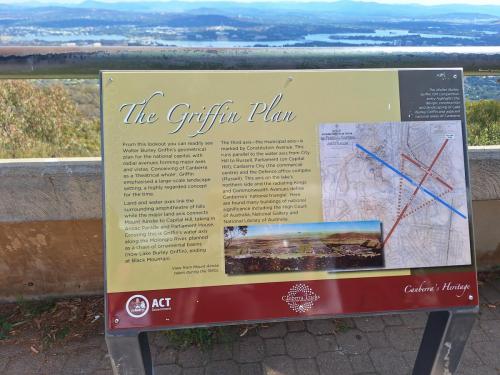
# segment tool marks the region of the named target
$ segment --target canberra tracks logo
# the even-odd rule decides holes
[[[144,316],[148,313],[149,309],[149,302],[145,296],[139,295],[133,295],[127,300],[126,305],[126,310],[129,316],[136,318],[140,318]]]
[[[283,296],[282,300],[287,303],[292,311],[299,313],[303,313],[309,310],[313,307],[315,302],[321,297],[314,293],[310,287],[304,284],[296,284],[288,291],[287,295]]]

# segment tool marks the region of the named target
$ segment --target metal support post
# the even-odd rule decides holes
[[[114,375],[153,375],[153,367],[151,354],[147,334],[146,332],[126,332],[124,333],[106,333],[106,341],[112,364]]]
[[[456,373],[463,351],[477,315],[478,308],[458,310],[430,312],[413,370],[413,375],[450,375]]]

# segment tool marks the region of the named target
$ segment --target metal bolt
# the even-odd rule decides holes
[[[115,318],[114,321],[115,324],[118,324],[120,322],[119,318]]]
[[[471,302],[474,298],[473,295],[469,295],[468,298]]]
[[[113,78],[111,77],[109,77],[108,80],[110,83],[113,82]]]

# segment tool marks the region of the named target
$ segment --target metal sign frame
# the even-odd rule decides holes
[[[415,308],[408,310],[392,310],[369,313],[342,314],[309,316],[300,317],[301,320],[381,315],[398,313],[429,312],[428,318],[413,370],[413,374],[452,374],[456,372],[464,349],[479,310],[479,302],[471,293],[468,298],[472,305],[444,308]],[[183,328],[197,328],[241,324],[247,324],[297,320],[297,318],[287,318],[231,321],[208,324],[196,324],[173,327],[109,329],[108,302],[105,298],[106,322],[105,337],[111,360],[114,374],[141,375],[150,375],[154,373],[153,363],[147,335],[147,332]],[[463,146],[465,169],[469,226],[471,247],[472,266],[475,270],[475,253],[473,239],[471,198],[469,176],[469,166],[467,156],[465,108],[463,108],[462,124]],[[104,165],[104,136],[102,82],[101,78],[100,92],[101,106],[101,149]],[[105,205],[103,204],[104,250],[104,262],[106,265],[106,222]],[[103,171],[103,202],[105,198],[105,177]],[[462,77],[462,102],[465,107],[465,102],[463,98],[463,75]],[[105,289],[107,297],[107,282],[105,281]],[[431,68],[430,70],[445,70]],[[105,271],[105,280],[108,279]]]

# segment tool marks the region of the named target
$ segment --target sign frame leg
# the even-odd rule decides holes
[[[456,372],[468,338],[471,332],[479,310],[477,306],[473,308],[439,311],[430,312],[414,366],[413,375],[425,375],[430,374],[435,375],[439,374],[446,375],[450,375]]]
[[[148,339],[147,332],[133,332],[113,333],[105,332],[105,338],[112,365],[114,375],[153,375],[153,363]]]

